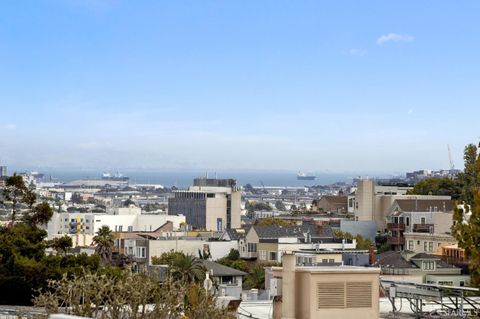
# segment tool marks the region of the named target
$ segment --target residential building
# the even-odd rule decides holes
[[[348,207],[348,200],[347,196],[337,196],[325,195],[319,199],[314,201],[312,209],[319,212],[342,214],[347,213]]]
[[[47,226],[49,237],[59,234],[94,234],[103,226],[108,226],[111,230],[116,232],[129,231],[154,231],[168,221],[172,221],[174,229],[179,229],[181,223],[185,223],[185,216],[180,216],[161,214],[136,214],[137,210],[133,210],[131,214],[115,214],[115,215],[103,213],[78,213],[80,212],[62,213],[54,212],[52,217]]]
[[[454,245],[458,242],[449,234],[429,233],[415,232],[404,232],[403,235],[405,244],[404,245],[404,249],[418,253],[422,253],[440,254],[443,246],[448,245]]]
[[[301,225],[282,226],[276,225],[254,225],[248,231],[244,239],[239,240],[240,256],[245,259],[256,259],[259,261],[276,263],[281,262],[282,254],[286,251],[298,251],[302,249],[356,249],[356,240],[348,240],[341,238],[335,238],[330,225],[317,225],[309,223]]]
[[[388,251],[377,256],[377,262],[373,265],[381,267],[382,271],[382,275],[385,279],[400,280],[413,282],[460,286],[470,286],[470,277],[462,274],[462,269],[449,264],[442,260],[440,256],[424,253],[417,253],[409,251]]]
[[[451,200],[435,199],[426,200],[408,199],[396,199],[392,205],[390,215],[387,217],[388,243],[396,250],[410,249],[405,244],[404,233],[416,233],[445,234],[449,233],[453,224],[453,212]]]
[[[407,195],[408,190],[412,189],[411,187],[389,186],[384,186],[376,185],[373,180],[363,179],[358,181],[353,201],[355,220],[364,220],[375,221],[377,225],[377,230],[382,231],[382,232],[387,230],[387,217],[391,211],[393,203],[397,200],[415,200],[420,203],[423,200],[439,200],[448,201],[452,198],[449,196],[420,195]]]
[[[236,181],[232,179],[219,179],[195,178],[192,186],[188,190],[174,191],[174,198],[169,198],[168,203],[168,213],[174,215],[181,214],[186,216],[186,222],[194,228],[213,231],[222,231],[226,229],[236,228],[240,228],[241,196],[241,192],[240,187],[236,186]]]
[[[241,299],[242,289],[243,280],[247,273],[230,267],[225,266],[215,262],[208,260],[202,260],[202,263],[210,275],[210,279],[212,280],[213,284],[212,290],[215,295],[219,297],[233,297],[237,299]]]

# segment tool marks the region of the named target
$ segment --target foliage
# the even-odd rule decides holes
[[[262,218],[258,223],[258,225],[271,225],[288,226],[295,225],[295,221],[272,217]]]
[[[183,252],[176,252],[173,251],[164,253],[159,257],[152,257],[152,265],[169,265],[169,275],[176,280],[184,282],[199,282],[203,280],[206,272],[206,270],[202,263],[200,259],[196,258],[193,256],[184,254]]]
[[[0,227],[0,304],[30,305],[33,291],[46,286],[47,280],[60,278],[64,274],[70,275],[77,272],[83,268],[94,270],[98,269],[100,261],[98,257],[89,257],[85,255],[71,256],[46,256],[45,251],[46,243],[45,239],[47,234],[44,230],[24,223],[18,223],[11,227]]]
[[[36,194],[26,186],[22,176],[14,174],[13,176],[8,177],[5,181],[5,186],[3,190],[3,195],[6,201],[12,202],[11,226],[15,223],[19,207],[20,204],[24,204],[31,208],[32,208],[36,200]]]
[[[232,247],[228,255],[227,254],[227,258],[233,261],[238,260],[240,257],[240,252],[237,250],[233,248]]]
[[[377,252],[378,254],[392,250],[391,249],[391,245],[387,243],[385,243],[377,247]]]
[[[335,237],[340,238],[344,238],[348,240],[351,240],[355,239],[356,241],[356,248],[365,250],[370,248],[374,245],[373,244],[371,240],[367,238],[363,238],[359,233],[355,236],[348,232],[343,232],[337,229],[333,231]]]
[[[469,262],[469,267],[473,285],[480,286],[480,192],[480,158],[478,154],[478,148],[471,144],[466,147],[464,152],[465,166],[464,172],[459,176],[464,182],[464,190],[462,195],[463,205],[455,205],[454,214],[454,224],[452,228],[452,233],[458,241],[458,245],[465,250],[465,255]]]
[[[255,211],[271,211],[272,209],[272,208],[269,203],[263,202],[250,201],[246,201],[245,208],[250,214],[254,212]]]
[[[255,265],[250,271],[246,278],[245,283],[245,288],[248,289],[254,289],[252,288],[260,289],[264,289],[265,287],[265,271],[264,267],[260,265]]]
[[[36,306],[45,307],[48,314],[64,311],[68,314],[93,318],[102,318],[121,319],[125,318],[146,319],[172,319],[189,318],[193,319],[208,318],[216,319],[225,318],[231,318],[226,309],[216,307],[215,297],[207,293],[196,283],[187,284],[183,282],[168,280],[162,283],[147,274],[125,271],[118,277],[111,277],[95,273],[87,272],[68,278],[65,275],[62,279],[49,281],[48,290],[44,290],[34,301]]]
[[[458,179],[444,178],[430,178],[420,181],[415,184],[413,189],[408,192],[409,194],[424,195],[444,195],[451,196],[455,200],[459,199],[462,195],[463,186],[462,181]]]
[[[47,243],[48,246],[54,249],[59,253],[66,255],[69,247],[70,248],[71,248],[73,244],[71,236],[65,235],[64,236],[55,238]]]
[[[102,257],[102,263],[105,267],[105,265],[110,264],[112,255],[112,251],[114,243],[114,237],[111,231],[108,226],[104,225],[98,230],[96,235],[93,238],[93,242],[96,246],[95,250],[98,255]]]
[[[198,249],[198,251],[199,259],[203,260],[207,260],[211,258],[211,254],[209,250],[206,250],[208,251]]]
[[[32,211],[25,214],[24,218],[24,222],[28,224],[32,227],[35,228],[39,225],[46,225],[53,215],[53,210],[49,204],[45,202],[43,202],[33,207]]]

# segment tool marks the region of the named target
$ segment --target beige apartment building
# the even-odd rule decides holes
[[[387,217],[390,213],[393,205],[396,200],[415,200],[419,201],[426,200],[443,200],[447,201],[452,198],[449,196],[420,195],[407,195],[407,192],[412,188],[408,187],[386,186],[377,186],[373,180],[364,179],[359,181],[358,180],[356,192],[352,201],[355,220],[362,221],[376,221],[378,231],[385,231],[387,228]]]
[[[424,253],[441,254],[441,250],[443,246],[450,245],[454,245],[458,242],[449,234],[432,233],[405,232],[403,235],[405,239],[405,249],[417,253]]]

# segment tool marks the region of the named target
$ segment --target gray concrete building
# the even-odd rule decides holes
[[[219,179],[195,178],[192,186],[187,190],[174,191],[174,197],[169,199],[168,204],[168,213],[171,215],[183,214],[186,218],[186,223],[195,229],[215,231],[224,231],[225,229],[240,228],[241,196],[241,192],[240,187],[236,186],[236,181],[233,179]]]

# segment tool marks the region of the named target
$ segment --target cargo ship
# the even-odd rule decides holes
[[[102,176],[102,180],[119,181],[128,181],[130,178],[118,172],[117,172],[113,174],[109,173],[103,173]]]
[[[316,176],[314,175],[308,174],[303,172],[299,172],[297,175],[297,180],[315,180]]]

